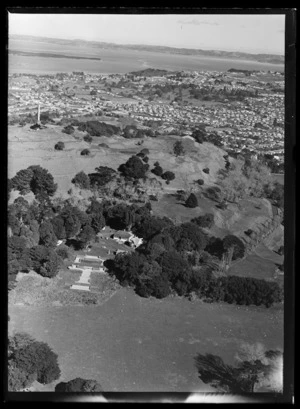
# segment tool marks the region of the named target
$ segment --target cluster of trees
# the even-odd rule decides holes
[[[125,164],[121,164],[118,169],[121,174],[127,179],[142,179],[146,178],[146,174],[149,169],[149,165],[147,163],[143,163],[143,161],[139,156],[135,155],[132,155]]]
[[[170,171],[165,171],[165,173],[163,169],[160,165],[159,162],[155,162],[154,164],[154,168],[150,171],[157,176],[161,177],[162,179],[166,180],[166,183],[169,183],[170,181],[175,179],[175,175],[174,173]]]
[[[241,199],[247,196],[251,196],[259,198],[263,197],[267,197],[266,192],[271,192],[273,185],[273,180],[268,167],[252,157],[240,157],[233,163],[231,163],[226,175],[224,174],[220,180],[219,184],[224,196],[232,196]]]
[[[54,179],[52,175],[45,169],[38,165],[33,165],[25,169],[18,171],[16,175],[11,179],[10,178],[9,187],[10,189],[14,189],[19,191],[22,196],[32,191],[36,196],[41,195],[49,196],[53,196],[57,189],[57,184],[54,183]]]
[[[123,286],[133,286],[138,294],[144,297],[153,296],[157,298],[163,298],[172,293],[180,295],[187,295],[194,292],[201,298],[217,302],[221,301],[243,305],[264,305],[268,307],[277,302],[281,301],[283,296],[282,291],[277,283],[245,277],[227,276],[218,277],[213,274],[216,264],[215,260],[219,259],[232,248],[232,260],[243,257],[245,249],[243,243],[236,236],[228,235],[223,240],[209,237],[195,222],[186,223],[176,226],[168,219],[160,219],[152,216],[146,218],[142,224],[136,225],[133,231],[144,238],[144,242],[134,253],[117,255],[115,259],[104,262],[111,274],[115,275]],[[211,222],[211,217],[206,218]]]
[[[91,135],[87,134],[83,137],[84,141],[85,141],[89,143],[91,143],[93,139]]]
[[[250,89],[239,89],[231,87],[226,86],[225,84],[223,88],[217,88],[213,86],[205,86],[200,88],[192,84],[189,89],[190,95],[192,98],[208,101],[212,100],[220,102],[224,102],[225,99],[232,100],[243,101],[247,97],[258,97],[258,90]]]
[[[275,160],[274,155],[270,154],[265,154],[263,155],[259,155],[258,157],[262,164],[263,164],[269,167],[272,173],[284,173],[284,163],[281,162],[281,164],[276,158]]]
[[[35,381],[36,381],[42,384],[47,384],[59,379],[61,372],[58,363],[58,356],[46,343],[38,341],[32,338],[28,334],[19,333],[9,337],[8,348],[8,390],[11,392],[16,392],[28,387]]]
[[[138,138],[143,138],[146,136],[153,137],[155,136],[153,131],[150,129],[139,129],[134,125],[126,125],[126,126],[123,130],[122,136],[127,139]]]
[[[116,204],[106,201],[101,204],[93,199],[87,209],[83,211],[72,205],[67,201],[62,202],[59,206],[54,207],[50,200],[41,202],[35,200],[31,205],[23,198],[19,196],[8,209],[8,225],[10,233],[8,239],[8,272],[10,288],[14,285],[16,274],[20,271],[28,271],[32,269],[45,277],[54,277],[58,272],[64,258],[68,256],[67,250],[61,251],[56,246],[58,240],[67,240],[66,245],[81,249],[88,244],[105,225],[118,229],[138,228],[149,215],[151,208],[150,204],[143,206],[134,205]],[[81,184],[87,182],[82,174]],[[80,178],[77,174],[77,182],[79,183]]]
[[[222,147],[223,145],[220,136],[214,133],[208,134],[207,133],[203,128],[196,128],[198,129],[194,129],[191,136],[193,137],[195,141],[199,143],[208,142],[214,144],[215,146]]]
[[[18,271],[28,271],[32,269],[44,277],[52,277],[56,275],[58,271],[62,261],[59,255],[55,252],[53,247],[57,244],[57,238],[53,231],[52,225],[48,222],[43,222],[39,227],[36,220],[30,221],[30,227],[35,226],[36,231],[31,231],[25,224],[25,230],[22,225],[18,235],[15,234],[8,238],[8,281],[12,287]]]
[[[265,193],[266,197],[270,200],[273,205],[283,210],[284,206],[284,186],[281,184],[277,182],[276,181],[271,189],[268,185],[265,188]]]
[[[214,223],[214,215],[211,213],[207,213],[202,216],[198,216],[198,217],[192,219],[191,222],[196,223],[199,227],[206,228],[210,229],[213,225]]]
[[[100,186],[98,187],[103,186],[110,182],[111,181],[117,176],[117,172],[113,169],[106,166],[100,166],[94,169],[97,171],[94,173],[88,174],[88,177],[90,182],[90,186],[94,187]]]
[[[114,125],[108,124],[104,122],[101,122],[93,120],[94,121],[78,122],[77,124],[79,132],[80,131],[87,132],[89,135],[98,137],[103,136],[107,136],[109,137],[115,135],[119,135],[121,130],[120,129],[120,128]]]
[[[219,259],[221,259],[224,254],[231,248],[233,249],[232,260],[236,260],[244,257],[246,248],[242,240],[237,237],[238,236],[232,235],[227,235],[222,239],[211,236],[205,249],[208,252]]]
[[[68,125],[66,126],[62,129],[63,134],[64,133],[69,134],[69,135],[74,133],[75,129],[72,125]]]

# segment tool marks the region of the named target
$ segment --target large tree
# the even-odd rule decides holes
[[[80,243],[80,245],[82,248],[88,244],[88,243],[94,239],[95,239],[96,234],[94,229],[89,225],[85,225],[77,237],[77,239]]]
[[[126,178],[141,179],[146,177],[146,172],[147,172],[149,168],[149,164],[144,164],[142,160],[139,157],[135,156],[131,156],[125,164],[121,164],[118,169],[122,175],[126,177]]]
[[[185,154],[185,152],[182,141],[176,141],[174,145],[173,146],[173,150],[175,155],[177,156],[181,156]]]
[[[105,166],[100,166],[96,168],[95,167],[96,173],[92,173],[88,175],[90,182],[91,186],[98,186],[100,187],[105,185],[111,181],[117,176],[117,172],[113,169],[109,167]]]
[[[50,220],[52,225],[54,234],[56,235],[57,239],[62,240],[66,238],[66,231],[64,225],[64,220],[60,215],[56,216]]]
[[[31,190],[35,195],[39,193],[43,193],[49,196],[53,196],[57,189],[57,184],[54,183],[54,179],[52,175],[45,169],[38,165],[33,165],[29,167],[33,172],[33,176],[31,180],[30,185]]]
[[[194,193],[191,193],[187,199],[185,203],[186,206],[190,208],[194,208],[198,206],[198,202],[197,198]]]
[[[40,244],[41,244],[47,247],[52,247],[56,246],[58,240],[53,228],[53,224],[48,220],[46,220],[41,223],[39,230],[40,238]]]
[[[31,187],[30,184],[33,177],[33,170],[30,168],[26,168],[28,169],[23,169],[17,172],[17,173],[11,180],[11,187],[14,189],[19,191],[21,195],[25,195],[31,191]]]
[[[87,174],[84,173],[86,172],[81,171],[75,175],[71,182],[77,186],[82,189],[89,189],[90,187],[90,180]]]
[[[37,245],[39,246],[32,247],[29,252],[31,267],[34,270],[39,274],[45,277],[53,277],[57,275],[59,268],[61,264],[61,260],[55,251],[42,245]]]
[[[241,239],[234,235],[228,235],[224,237],[223,242],[223,246],[225,251],[227,251],[231,248],[233,248],[232,260],[235,260],[244,256],[245,252],[245,246]]]
[[[20,347],[14,351],[9,360],[14,364],[16,368],[24,373],[29,377],[31,382],[35,379],[40,383],[47,384],[52,382],[60,377],[61,372],[58,363],[58,356],[49,346],[49,345],[43,342],[39,342],[34,340]]]
[[[134,234],[147,240],[156,234],[160,232],[166,227],[171,227],[169,226],[173,224],[172,223],[169,219],[165,218],[160,218],[153,216],[144,219],[143,222],[139,223],[135,223],[135,225],[133,229]]]
[[[60,214],[60,216],[64,221],[64,226],[67,238],[71,238],[75,237],[79,233],[82,226],[82,225],[86,224],[90,216],[84,212],[83,212],[76,207],[74,206],[68,205],[64,207],[64,208]]]

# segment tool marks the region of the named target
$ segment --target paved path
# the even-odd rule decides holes
[[[90,291],[90,285],[89,287],[90,281],[91,269],[84,269],[79,279],[75,284],[70,287],[71,289],[87,291]]]

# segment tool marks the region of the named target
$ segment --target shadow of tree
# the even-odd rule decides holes
[[[199,377],[205,384],[209,384],[221,392],[234,393],[232,394],[250,393],[254,392],[255,385],[259,383],[264,376],[267,375],[270,370],[270,365],[263,364],[259,359],[252,361],[243,361],[236,367],[225,364],[221,357],[211,354],[198,354],[195,358],[196,366],[198,370]]]

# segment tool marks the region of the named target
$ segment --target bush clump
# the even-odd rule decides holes
[[[90,150],[86,149],[85,149],[81,151],[81,155],[84,156],[89,156],[90,154]]]
[[[89,142],[87,143],[91,143],[93,140],[92,136],[91,136],[88,134],[83,137],[84,141]]]
[[[206,196],[210,199],[217,202],[221,201],[222,197],[222,193],[221,189],[217,186],[211,186],[213,187],[208,187],[205,192]]]
[[[195,223],[196,224],[200,227],[207,228],[211,228],[214,222],[214,216],[212,213],[208,213],[206,214],[198,217],[191,220],[191,222]]]
[[[197,198],[194,193],[191,193],[187,199],[185,203],[186,206],[190,208],[194,208],[198,206],[198,202]]]
[[[167,180],[165,181],[170,181],[175,179],[175,175],[174,173],[170,171],[167,171],[165,172],[161,175],[162,179]]]
[[[203,179],[199,179],[195,181],[199,186],[200,184],[200,186],[204,184],[204,180]]]
[[[163,173],[163,169],[162,167],[158,165],[159,166],[156,166],[150,171],[157,176],[161,177]]]
[[[66,147],[65,146],[64,142],[59,141],[56,145],[55,143],[55,147],[54,145],[55,150],[62,150]]]
[[[71,125],[67,125],[67,126],[63,128],[62,132],[68,134],[73,134],[75,130],[73,126]]]

